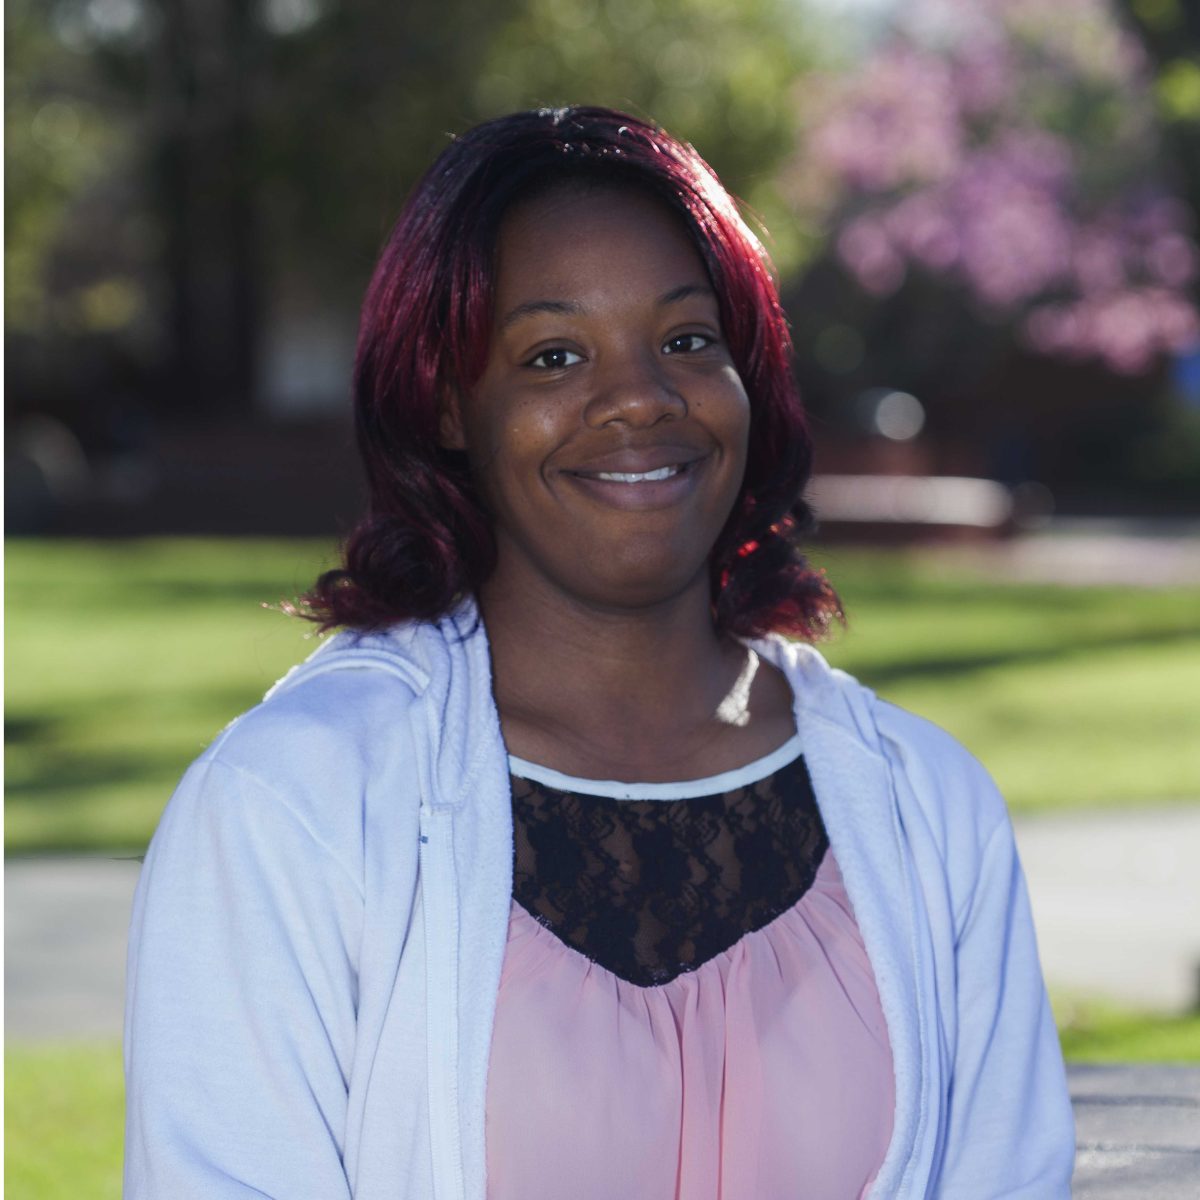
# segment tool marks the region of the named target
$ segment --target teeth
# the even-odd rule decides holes
[[[669,466],[647,472],[629,473],[613,472],[597,473],[596,478],[607,481],[626,483],[637,483],[647,481],[659,481],[667,479],[679,473],[682,468],[678,466]]]

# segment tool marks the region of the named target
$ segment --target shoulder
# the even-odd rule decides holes
[[[814,647],[770,638],[761,644],[792,684],[799,713],[811,723],[851,741],[883,759],[891,775],[902,816],[908,825],[923,824],[944,851],[949,848],[981,847],[996,830],[1008,823],[1006,805],[986,769],[955,737],[931,721],[883,699],[848,673],[831,667]]]
[[[416,719],[429,688],[430,674],[411,651],[411,632],[402,629],[366,638],[337,634],[273,686],[264,700],[227,726],[190,769],[173,802],[173,807],[189,806],[207,810],[235,809],[225,815],[245,823],[273,822],[284,815],[308,828],[317,841],[349,849],[361,838],[365,807],[374,795],[389,792],[415,778]]]
[[[402,655],[383,655],[373,646],[370,653],[360,653],[356,643],[339,635],[278,681],[259,704],[232,722],[216,739],[202,758],[275,780],[299,773],[322,772],[335,761],[344,772],[369,763],[382,729],[406,720],[423,690],[423,679],[410,669]]]

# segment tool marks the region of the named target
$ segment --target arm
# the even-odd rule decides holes
[[[950,735],[925,720],[878,700],[875,709],[925,900],[937,972],[937,1002],[946,1058],[943,1064],[944,1090],[939,1149],[928,1197],[940,1200],[1067,1200],[1074,1155],[1073,1120],[1059,1045],[1043,982],[1029,903],[1005,802],[985,769]]]
[[[1069,1197],[1074,1148],[1073,1123],[1061,1053],[1042,978],[1028,898],[1008,818],[1004,814],[987,839],[978,859],[974,886],[955,921],[957,1034],[949,1096],[943,1167],[935,1195],[946,1200],[1052,1200]]]
[[[353,872],[278,794],[243,770],[203,759],[189,771],[172,799],[151,845],[135,897],[129,950],[125,1056],[127,1083],[125,1200],[348,1199],[351,1193],[343,1167],[348,1075],[354,1046],[357,948],[362,914],[361,891]]]

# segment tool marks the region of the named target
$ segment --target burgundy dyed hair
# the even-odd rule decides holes
[[[717,629],[745,637],[775,631],[815,639],[841,614],[838,599],[822,573],[808,566],[796,543],[811,527],[811,513],[801,497],[811,471],[811,441],[791,373],[789,333],[764,251],[713,172],[693,148],[640,119],[605,108],[573,107],[516,113],[478,126],[450,143],[411,194],[382,253],[364,300],[354,376],[356,429],[369,487],[368,511],[346,542],[343,568],[323,574],[307,598],[307,614],[322,625],[374,629],[402,620],[437,620],[478,589],[495,565],[495,546],[488,514],[474,488],[464,455],[438,445],[441,402],[450,389],[469,392],[484,371],[491,329],[496,245],[502,219],[516,202],[566,184],[633,186],[660,198],[679,215],[702,257],[719,300],[723,330],[752,407],[747,466],[741,493],[711,555],[713,610]]]

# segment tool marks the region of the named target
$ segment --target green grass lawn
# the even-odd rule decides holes
[[[1055,995],[1052,1002],[1064,1055],[1069,1062],[1108,1063],[1179,1063],[1200,1064],[1200,1012],[1171,1016],[1139,1012],[1091,998]]]
[[[308,626],[262,606],[297,595],[332,558],[328,542],[170,539],[126,542],[13,541],[7,546],[7,848],[12,852],[71,849],[122,852],[143,848],[181,770],[229,720],[257,700],[273,680],[316,645]],[[1015,810],[1200,798],[1200,747],[1192,700],[1200,673],[1200,589],[1063,588],[1009,584],[938,566],[927,557],[827,550],[818,556],[844,597],[851,624],[826,652],[882,693],[950,728],[991,768]]]
[[[263,607],[294,596],[309,585],[333,552],[327,542],[173,539],[107,543],[25,541],[8,543],[6,581],[7,765],[6,844],[9,851],[86,849],[123,850],[143,848],[181,771],[235,715],[255,702],[278,676],[316,645],[310,625]]]
[[[873,555],[831,551],[818,556],[843,597],[849,620],[847,632],[826,649],[827,656],[874,687],[881,695],[934,720],[955,734],[989,767],[1014,811],[1171,800],[1200,801],[1200,747],[1195,700],[1200,672],[1200,587],[1154,589],[1010,584],[940,565],[941,560],[919,555]]]
[[[121,1187],[124,1092],[120,1048],[110,1045],[20,1045],[8,1044],[5,1049],[5,1147],[4,1194],[11,1200],[119,1200]]]
[[[9,1044],[5,1050],[5,1194],[8,1200],[116,1200],[120,1197],[124,1100],[120,1049],[109,1044]],[[1200,1015],[1171,1018],[1144,1015],[1106,1006],[1055,999],[1062,1043],[1068,1062],[1200,1062]]]

